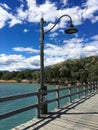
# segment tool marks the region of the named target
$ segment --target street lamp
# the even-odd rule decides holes
[[[44,40],[45,34],[47,34],[49,32],[57,25],[61,18],[67,16],[65,17],[69,17],[70,21],[70,25],[68,29],[65,30],[65,33],[70,34],[72,34],[78,32],[78,29],[74,28],[73,24],[72,23],[72,18],[68,15],[62,15],[56,22],[48,31],[44,32],[44,24],[45,22],[43,18],[41,18],[40,23],[40,92],[44,93],[42,95],[41,93],[40,99],[41,103],[45,102],[46,100],[47,91],[46,93],[47,89],[47,86],[44,86]],[[47,105],[43,104],[42,106],[41,104],[40,112],[41,110],[41,114],[47,114]]]

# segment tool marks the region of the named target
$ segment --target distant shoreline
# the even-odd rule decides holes
[[[0,83],[17,83],[17,81],[15,80],[0,80]]]
[[[22,80],[19,82],[16,80],[0,80],[0,83],[29,83],[33,82],[32,83],[36,81],[25,80]]]
[[[18,82],[17,80],[0,80],[0,83],[38,83],[38,81],[29,80],[25,79],[22,80]],[[55,85],[53,84],[58,85],[64,85],[68,86],[77,85],[81,85],[82,83],[81,82],[77,82],[73,84],[69,83],[67,83],[63,84],[59,82],[60,83],[45,83],[48,84]]]

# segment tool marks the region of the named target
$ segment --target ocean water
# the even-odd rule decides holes
[[[0,86],[0,97],[4,97],[8,96],[21,94],[26,93],[38,91],[36,90],[38,89],[40,85],[38,84],[21,83],[1,83]],[[21,124],[26,122],[30,120],[35,117],[36,117],[36,109],[33,109],[26,112],[23,112],[23,113],[12,116],[4,119],[0,120],[0,130],[9,130],[14,127]],[[36,97],[29,97],[27,98],[26,98],[10,101],[2,103],[0,103],[0,114],[14,110],[28,106],[34,104],[36,101]],[[54,103],[55,102],[48,104],[48,111],[49,111],[53,110],[56,106],[56,102]],[[51,93],[47,95],[48,99],[52,99],[56,97],[56,93]],[[60,103],[62,105],[66,104],[69,100],[68,98],[61,100]],[[55,85],[47,85],[48,89],[52,89],[56,87]],[[69,91],[61,91],[60,94],[62,96],[69,93],[67,92]],[[76,97],[77,96],[73,97],[75,99]],[[77,90],[72,90],[75,91]]]
[[[3,83],[5,84],[0,84],[0,97],[4,97],[8,96],[21,94],[24,93],[32,92],[37,91],[38,86],[39,88],[38,84],[18,83]],[[34,111],[36,110],[31,110],[20,114],[18,114],[14,116],[0,120],[0,130],[9,130],[14,127],[31,119],[34,117],[36,112]],[[2,103],[0,103],[0,114],[14,110],[16,110],[16,109],[24,107],[34,103],[35,102],[35,98],[30,97],[28,98],[27,98],[16,100],[6,102]]]

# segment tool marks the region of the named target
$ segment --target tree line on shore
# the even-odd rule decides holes
[[[53,65],[50,66],[45,68],[44,73],[45,73],[44,78],[45,76],[45,82],[48,83],[60,83],[64,84],[68,82],[71,83],[78,82],[76,81],[80,82],[97,81],[98,81],[98,56],[89,56],[91,57],[81,58],[82,59],[67,60],[63,62]],[[38,82],[40,81],[40,70],[25,70],[21,71],[15,71],[11,72],[5,71],[0,71],[0,80],[16,80],[17,82],[21,82],[23,80],[27,80],[31,82],[35,81]]]

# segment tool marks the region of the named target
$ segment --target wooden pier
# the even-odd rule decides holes
[[[67,105],[60,109],[55,109],[52,113],[51,111],[48,115],[41,118],[35,118],[31,120],[26,123],[22,124],[21,125],[16,127],[10,130],[98,130],[98,93],[95,94],[89,95],[86,97],[84,97],[79,100],[73,102]]]
[[[36,97],[36,100],[33,105],[32,103],[31,105],[16,109],[9,112],[3,113],[0,115],[0,119],[4,119],[32,109],[35,109],[36,107],[36,118],[34,118],[26,123],[22,124],[21,125],[14,128],[11,130],[98,130],[98,81],[93,82],[84,83],[81,85],[77,86],[59,87],[56,88],[51,90],[41,91],[39,90],[35,92],[31,93],[27,93],[18,95],[14,95],[6,97],[1,97],[0,99],[0,103],[21,99],[29,97]],[[48,104],[54,102],[56,103],[56,107],[55,110],[51,112],[49,111],[48,110]],[[63,98],[64,101],[67,97],[68,101],[67,105],[65,100],[65,106],[62,107],[60,102]],[[47,95],[52,94],[50,93],[54,93],[55,95],[55,97],[51,99]],[[41,109],[48,111],[45,111],[43,112],[45,113],[41,113]],[[64,94],[64,95],[61,94],[62,90]]]

